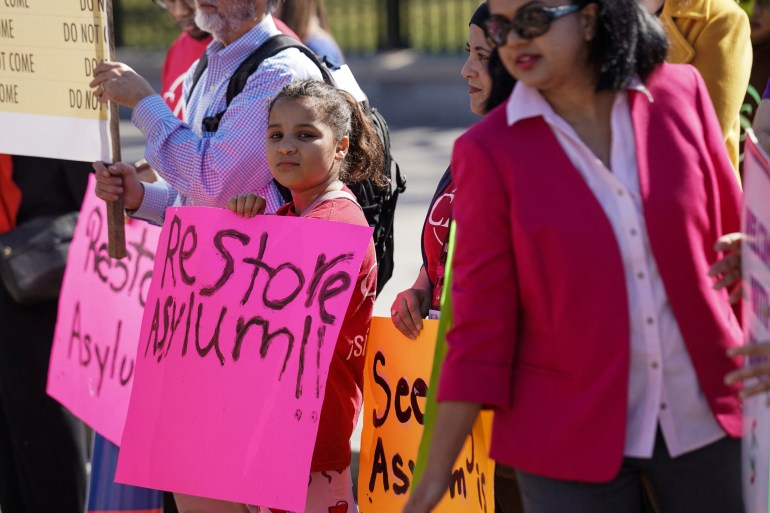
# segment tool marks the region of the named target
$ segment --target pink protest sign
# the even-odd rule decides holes
[[[155,269],[140,336],[135,381],[122,443],[117,478],[120,483],[300,512],[304,509],[310,465],[331,357],[371,234],[371,228],[313,219],[266,216],[244,219],[222,209],[188,207],[168,209],[159,245]]]
[[[770,204],[767,200],[770,194],[770,159],[758,142],[753,132],[748,130],[746,140],[744,166],[744,201],[742,221],[742,229],[745,239],[741,249],[744,298],[742,305],[743,323],[746,345],[753,345],[770,339],[770,317],[765,310],[770,302],[770,245],[768,237],[770,233]],[[760,394],[744,399],[743,404],[743,421],[742,468],[744,499],[747,512],[768,511],[768,483],[770,479],[770,440],[766,435],[770,429],[770,408],[768,404],[770,394]],[[762,357],[754,356],[745,359],[745,364],[751,366],[766,363]],[[747,382],[746,387],[754,386],[756,382]]]
[[[132,221],[125,226],[128,257],[122,260],[110,259],[107,253],[107,220],[104,202],[94,195],[95,179],[91,177],[69,253],[58,309],[58,317],[50,359],[47,392],[96,431],[115,444],[120,444],[131,392],[139,334],[144,306],[150,287],[154,255],[161,229],[141,221]]]

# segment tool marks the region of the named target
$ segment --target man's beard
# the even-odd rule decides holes
[[[199,10],[196,11],[195,20],[196,25],[204,31],[212,34],[218,39],[227,38],[230,32],[237,28],[245,21],[256,18],[256,6],[252,0],[236,0],[225,10],[221,10],[212,14],[207,14]]]

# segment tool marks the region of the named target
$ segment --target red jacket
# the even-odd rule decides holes
[[[451,167],[457,186],[453,214],[458,226],[453,269],[454,326],[448,337],[449,350],[442,372],[439,399],[478,402],[496,407],[491,452],[493,459],[530,473],[572,481],[605,482],[615,477],[622,463],[626,425],[630,341],[628,303],[620,252],[606,214],[541,117],[533,118],[508,126],[503,105],[463,135],[455,145]],[[742,329],[724,291],[714,291],[707,271],[718,256],[712,249],[717,236],[740,230],[739,213],[741,193],[724,146],[721,130],[704,83],[695,69],[685,65],[661,65],[645,83],[655,101],[651,103],[637,91],[629,92],[644,213],[652,251],[701,387],[718,422],[730,436],[741,436],[741,409],[734,389],[724,385],[723,376],[737,365],[725,355],[726,348],[742,344]]]

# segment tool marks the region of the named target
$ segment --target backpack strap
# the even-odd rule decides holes
[[[296,48],[313,62],[322,74],[325,82],[331,85],[336,85],[330,71],[310,49],[292,37],[284,34],[279,34],[269,38],[242,62],[232,76],[229,83],[226,98],[226,103],[228,107],[234,97],[241,93],[246,85],[249,78],[264,60],[268,59],[289,48]]]
[[[241,63],[231,77],[227,88],[225,109],[214,116],[206,117],[203,121],[203,131],[208,132],[216,132],[219,124],[227,109],[234,98],[243,91],[250,77],[258,68],[264,60],[268,59],[289,48],[296,48],[315,64],[321,73],[325,83],[336,86],[336,84],[329,68],[321,62],[314,52],[290,36],[283,34],[279,34],[269,38],[245,59]],[[204,52],[195,69],[189,95],[187,99],[188,103],[195,88],[207,66],[207,56]]]
[[[201,78],[203,73],[207,67],[208,62],[207,53],[204,52],[199,59],[194,72],[191,86],[186,99],[185,98],[185,103],[189,103],[193,91]]]

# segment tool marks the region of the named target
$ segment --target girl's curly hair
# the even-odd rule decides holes
[[[307,80],[289,83],[271,103],[270,110],[280,100],[306,100],[312,111],[320,118],[321,122],[330,127],[336,139],[340,141],[346,134],[349,138],[348,152],[340,170],[340,179],[346,183],[354,183],[368,180],[380,187],[387,186],[387,179],[383,169],[385,160],[381,142],[365,110],[349,93],[318,80]]]

